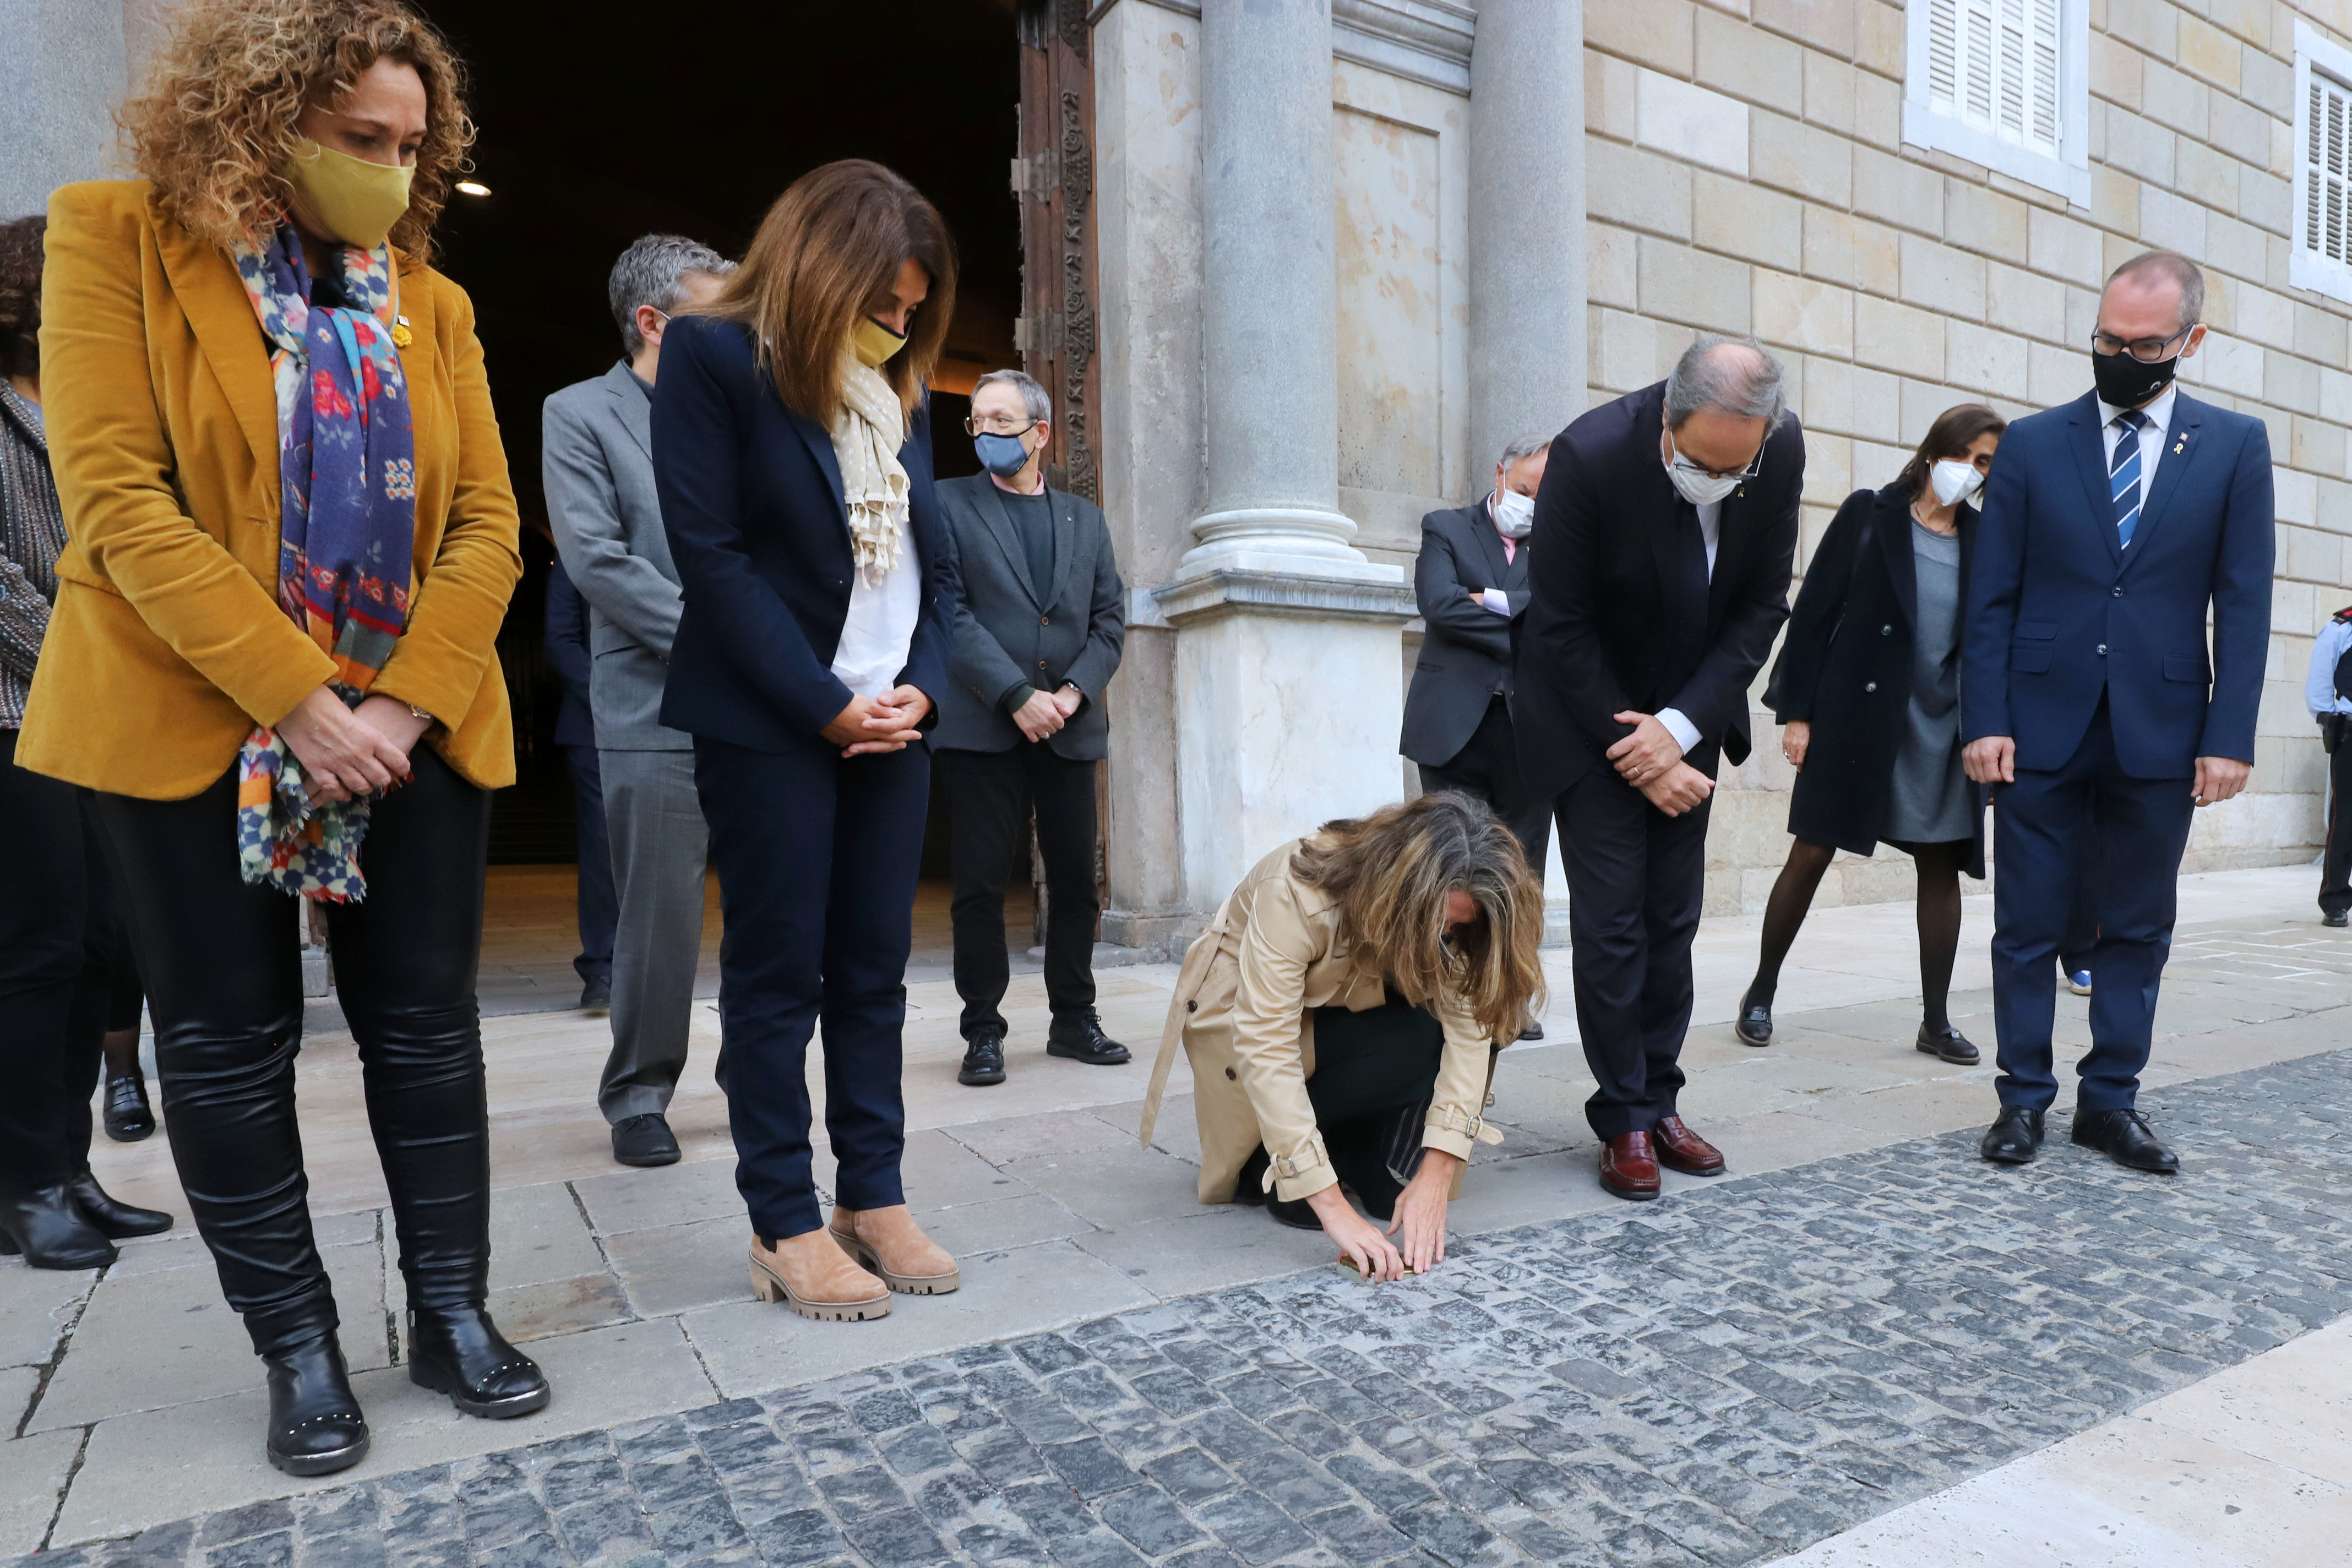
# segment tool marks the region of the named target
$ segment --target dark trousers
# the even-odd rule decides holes
[[[1562,792],[1558,804],[1563,865],[1569,885],[1572,977],[1582,1046],[1598,1087],[1586,1106],[1589,1123],[1603,1142],[1633,1131],[1647,1131],[1675,1110],[1676,1095],[1685,1079],[1677,1063],[1694,1002],[1691,951],[1703,904],[1706,837],[1711,800],[1677,817],[1664,815],[1604,762]]]
[[[581,951],[572,964],[583,982],[610,981],[617,918],[617,900],[603,792],[598,748],[592,744],[564,746],[574,789],[578,868],[577,889],[577,921]]]
[[[13,762],[18,731],[0,728],[0,1184],[20,1190],[49,1186],[86,1168],[92,1129],[90,1103],[100,1072],[101,1043],[117,992],[126,976],[135,995],[137,983],[98,838],[79,790],[70,784],[21,769]]]
[[[929,794],[929,752],[920,741],[901,751],[847,759],[819,740],[790,752],[766,752],[698,736],[695,776],[720,884],[723,931],[720,952],[723,1080],[738,1156],[737,1181],[755,1232],[771,1239],[805,1234],[822,1226],[814,1184],[805,1057],[812,1034],[823,1024],[826,1129],[838,1166],[835,1188],[840,1205],[857,1211],[902,1204],[899,1166],[905,1145],[901,1070],[906,968]]]
[[[1055,1018],[1090,1015],[1097,1001],[1090,961],[1097,926],[1096,762],[1065,760],[1045,743],[1024,742],[1003,752],[941,750],[938,763],[946,773],[952,831],[954,979],[963,1005],[960,1028],[967,1040],[982,1028],[1006,1029],[1000,1007],[1011,976],[1003,912],[1005,889],[1013,877],[1028,875],[1029,827],[1033,811],[1046,878],[1047,914],[1044,978]]]
[[[2097,901],[2098,856],[2095,839],[2085,840],[2075,868],[2065,927],[2059,952],[2058,967],[2067,976],[2090,968],[2099,930]]]
[[[338,1322],[328,1278],[313,1241],[295,1094],[302,1013],[296,900],[241,879],[234,837],[235,770],[198,795],[173,802],[95,795],[96,816],[110,845],[149,996],[165,1123],[177,1172],[230,1305],[242,1315],[257,1351],[268,1355],[331,1332]],[[424,1309],[478,1305],[487,1294],[489,1166],[483,1069],[475,986],[481,933],[490,799],[421,743],[411,754],[415,778],[375,803],[361,854],[366,898],[326,907],[337,989],[359,1051],[370,1123],[389,1190],[410,1302]]]
[[[1449,790],[1466,794],[1487,804],[1519,842],[1538,881],[1544,877],[1550,829],[1551,800],[1529,793],[1521,783],[1517,746],[1507,699],[1495,695],[1475,730],[1460,752],[1443,766],[1420,765],[1419,773],[1423,793]]]
[[[2352,910],[2352,721],[2341,721],[2342,733],[2330,757],[2330,790],[2319,905],[2325,912]]]
[[[2095,976],[2088,1014],[2094,1046],[2079,1065],[2078,1110],[2129,1109],[2151,1047],[2154,1008],[2175,918],[2178,873],[2193,812],[2190,778],[2141,779],[2125,773],[2116,756],[2108,709],[2103,700],[2074,756],[2058,770],[2017,770],[2015,783],[1993,786],[2000,859],[1991,951],[2001,1104],[2046,1110],[2057,1095],[2053,1050],[2056,957],[2076,879],[2086,855],[2098,856],[2094,900],[2099,934],[2088,965]]]

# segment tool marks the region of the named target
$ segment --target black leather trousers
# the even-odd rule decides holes
[[[332,1331],[337,1321],[327,1274],[314,1245],[294,1094],[302,1013],[296,900],[240,879],[235,835],[234,773],[188,800],[159,802],[99,794],[95,809],[114,857],[154,1023],[163,1114],[178,1173],[231,1307],[242,1314],[257,1352],[269,1355]],[[487,1115],[476,991],[489,816],[489,798],[421,744],[413,755],[415,779],[376,804],[361,855],[368,892],[361,903],[326,906],[338,994],[359,1049],[371,1125],[389,1188],[410,1301],[420,1309],[479,1304],[487,1292],[488,1189]]]

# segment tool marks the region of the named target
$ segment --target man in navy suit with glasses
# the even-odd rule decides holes
[[[2238,795],[2250,776],[2269,635],[2274,545],[2272,467],[2262,421],[2196,400],[2176,388],[2175,371],[2201,346],[2204,281],[2196,265],[2171,252],[2147,252],[2116,269],[2104,290],[2092,344],[2093,393],[2011,425],[1986,489],[1963,639],[1962,718],[1969,776],[1991,786],[1997,821],[1996,925],[1992,946],[2001,1112],[1980,1144],[1986,1160],[2017,1165],[2034,1158],[2058,1085],[2053,1065],[2055,967],[2077,866],[2096,855],[2092,1046],[2081,1064],[2072,1139],[2135,1169],[2170,1174],[2179,1163],[2135,1106],[2139,1075],[2149,1057],[2155,1002],[2175,918],[2177,878],[2194,810]]]

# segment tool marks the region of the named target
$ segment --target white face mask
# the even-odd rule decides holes
[[[1983,478],[1972,462],[1945,458],[1933,463],[1930,477],[1932,489],[1939,502],[1946,506],[1955,506],[1971,497],[1980,488]]]
[[[1532,499],[1519,492],[1506,489],[1496,492],[1491,504],[1492,514],[1498,531],[1502,536],[1514,540],[1525,539],[1531,532],[1535,507]]]
[[[1743,482],[1743,476],[1736,475],[1717,477],[1702,474],[1679,467],[1669,461],[1666,465],[1668,475],[1676,490],[1696,507],[1720,502]]]

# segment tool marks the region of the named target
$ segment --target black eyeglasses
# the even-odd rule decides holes
[[[2197,328],[2198,323],[2192,322],[2168,337],[2127,340],[2102,331],[2094,331],[2091,340],[2095,353],[2106,356],[2127,353],[2136,360],[2147,363],[2158,363],[2169,356],[2168,351]]]

